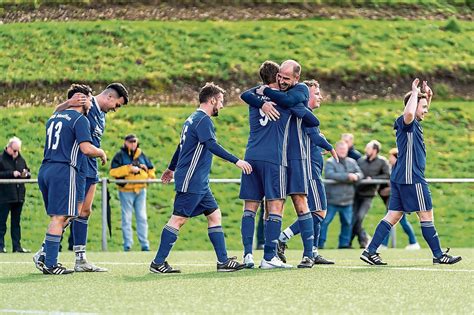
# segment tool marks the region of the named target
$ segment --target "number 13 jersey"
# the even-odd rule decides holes
[[[88,119],[82,114],[74,110],[65,110],[60,112],[56,112],[48,119],[46,126],[46,139],[44,149],[44,158],[42,164],[49,163],[66,163],[78,170],[80,166],[84,164],[82,160],[86,158],[80,151],[79,144],[83,142],[92,142],[90,131],[90,127]]]

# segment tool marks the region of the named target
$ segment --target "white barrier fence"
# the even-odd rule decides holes
[[[123,180],[109,179],[104,177],[100,179],[99,185],[101,185],[102,193],[102,201],[101,205],[102,215],[102,251],[107,251],[107,185],[110,183],[147,183],[149,184],[162,183],[161,179],[139,180]],[[426,181],[429,183],[474,183],[474,178],[431,178]],[[0,179],[0,184],[4,184],[37,183],[37,179]],[[360,185],[375,184],[388,184],[390,180],[378,179],[364,179],[356,183]],[[210,183],[222,183],[227,184],[229,183],[240,184],[240,179],[210,179]],[[333,180],[323,179],[323,184],[333,184],[338,182]],[[395,229],[392,229],[392,246],[395,247]]]

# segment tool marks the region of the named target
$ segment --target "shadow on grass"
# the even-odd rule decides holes
[[[4,277],[0,277],[0,282],[1,284],[22,283],[28,283],[44,281],[46,277],[43,274],[39,273],[28,273],[30,274],[25,274],[16,276]]]
[[[427,266],[413,265],[389,265],[385,266],[362,266],[350,269],[351,272],[360,273],[379,272],[383,272],[389,270],[396,271],[400,271],[399,267],[400,268],[415,268],[425,267]],[[417,271],[418,270],[414,269],[413,271]]]
[[[126,276],[121,278],[126,282],[138,282],[161,281],[185,280],[202,279],[221,279],[230,278],[261,277],[265,276],[270,273],[278,273],[285,272],[288,270],[278,269],[273,270],[244,270],[236,272],[222,272],[212,271],[192,273],[172,274],[157,274],[149,273],[142,276]]]

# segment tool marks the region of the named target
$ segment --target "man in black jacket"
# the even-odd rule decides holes
[[[6,253],[4,238],[7,229],[6,224],[9,212],[11,212],[11,235],[13,252],[26,253],[31,252],[21,246],[21,230],[20,223],[21,213],[25,197],[25,184],[0,184],[0,253]],[[31,177],[29,168],[20,153],[21,147],[21,140],[16,137],[12,137],[9,141],[3,153],[0,157],[0,179],[26,179]]]

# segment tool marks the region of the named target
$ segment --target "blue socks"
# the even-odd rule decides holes
[[[316,248],[318,248],[319,238],[320,237],[321,223],[324,219],[324,218],[319,215],[315,212],[312,212],[313,223],[314,237],[313,247]]]
[[[164,263],[178,237],[178,234],[179,230],[167,225],[166,224],[162,231],[160,245],[153,263],[160,264]]]
[[[297,220],[293,222],[294,223],[280,233],[279,240],[280,241],[285,243],[289,241],[293,236],[299,234],[300,232],[300,228],[298,220]]]
[[[47,233],[46,232],[45,243],[45,264],[47,268],[50,268],[57,265],[57,260],[58,256],[61,237],[61,235],[55,235]]]
[[[420,221],[423,236],[433,253],[434,257],[438,258],[442,256],[443,254],[441,247],[439,238],[433,222],[431,221]]]
[[[314,235],[313,223],[312,214],[309,212],[305,213],[305,214],[298,216],[298,221],[301,233],[301,235],[303,243],[304,250],[303,252],[303,256],[311,258],[313,257],[313,253],[312,251],[313,247]]]
[[[370,254],[374,254],[377,250],[379,246],[380,246],[387,235],[389,235],[392,225],[388,222],[384,220],[381,220],[379,224],[377,226],[372,239],[367,249]]]
[[[265,228],[265,234],[264,257],[265,260],[269,261],[276,256],[276,249],[278,241],[278,238],[280,234],[282,223],[282,216],[275,214],[269,214],[269,216]]]
[[[80,216],[75,219],[73,224],[72,225],[72,230],[74,242],[74,245],[81,245],[85,246],[87,241],[88,221],[88,217],[82,217]]]
[[[226,247],[224,234],[223,231],[222,226],[216,226],[212,227],[208,227],[208,235],[213,245],[218,261],[218,262],[223,263],[227,261],[228,259]]]
[[[244,210],[244,211],[241,224],[241,231],[242,241],[244,248],[244,256],[252,252],[253,240],[254,236],[255,224],[255,219],[256,213],[250,210]]]

